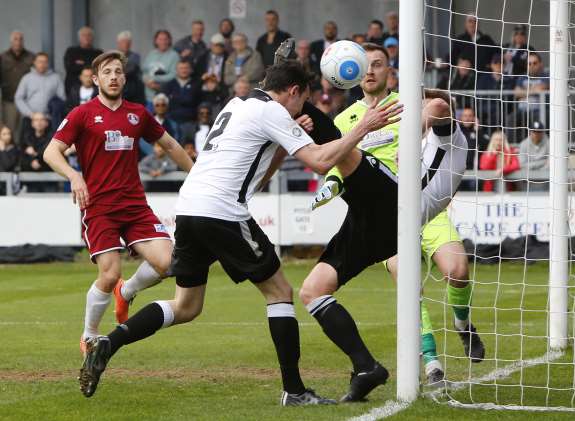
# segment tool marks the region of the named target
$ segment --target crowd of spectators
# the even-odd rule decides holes
[[[470,15],[465,18],[465,32],[451,38],[449,56],[442,61],[427,56],[428,64],[434,63],[438,78],[437,88],[451,91],[456,101],[456,116],[469,143],[468,169],[492,170],[502,177],[520,168],[539,170],[548,168],[549,145],[545,130],[547,113],[540,112],[546,105],[549,80],[542,58],[527,41],[529,27],[516,25],[509,43],[497,46],[492,37],[479,29],[477,19]],[[127,57],[125,99],[145,105],[170,134],[179,140],[194,160],[201,149],[215,117],[230,98],[245,95],[263,79],[267,67],[273,64],[274,53],[280,43],[293,35],[281,29],[280,17],[276,11],[270,10],[264,14],[265,32],[252,44],[244,33],[237,31],[233,21],[227,18],[220,21],[218,32],[205,39],[205,24],[200,20],[193,20],[190,34],[174,41],[169,30],[158,29],[150,40],[154,48],[143,57],[132,49],[132,34],[126,29],[117,35],[115,47]],[[41,52],[34,54],[25,48],[23,32],[11,33],[9,49],[0,55],[0,82],[2,90],[2,107],[0,117],[0,172],[19,171],[49,171],[42,159],[42,153],[54,130],[67,112],[98,95],[89,63],[103,51],[95,46],[92,28],[84,27],[78,31],[78,44],[67,48],[64,57],[65,79],[49,68],[49,56]],[[325,49],[340,39],[337,22],[328,21],[323,24],[323,35],[317,40],[297,39],[297,58],[315,77],[310,101],[332,118],[362,95],[359,86],[347,92],[334,89],[320,74],[320,60]],[[365,33],[353,33],[346,38],[359,43],[371,42],[383,45],[389,54],[388,88],[399,92],[399,20],[397,12],[388,12],[384,22],[374,18],[367,26]],[[141,172],[154,178],[177,169],[167,157],[146,142],[140,142]],[[548,184],[507,183],[503,188],[487,181],[479,186],[473,181],[464,181],[462,189],[482,189],[488,191],[498,188],[513,189],[523,188],[544,189]],[[289,163],[283,168],[302,170],[294,163]],[[68,153],[71,163],[76,157],[72,148]]]

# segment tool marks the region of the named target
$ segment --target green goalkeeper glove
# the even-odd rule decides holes
[[[328,179],[323,185],[317,192],[313,200],[312,205],[312,210],[316,210],[315,209],[326,204],[333,199],[343,193],[343,187],[342,183],[338,180]]]

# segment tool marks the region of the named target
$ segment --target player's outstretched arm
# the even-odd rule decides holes
[[[53,138],[48,145],[44,152],[43,157],[44,161],[57,173],[65,177],[70,181],[74,204],[78,202],[80,209],[84,209],[89,203],[89,193],[85,182],[81,174],[69,165],[65,157],[64,153],[69,147],[68,145],[57,139]]]
[[[334,166],[347,156],[367,133],[374,131],[395,123],[402,119],[398,116],[403,110],[403,105],[397,103],[396,100],[378,107],[374,104],[368,110],[360,122],[349,132],[341,138],[322,145],[311,144],[307,145],[296,152],[294,156],[315,172],[324,175]]]
[[[164,150],[168,155],[178,166],[178,167],[184,171],[189,172],[193,166],[193,162],[192,160],[178,142],[166,131],[157,141]]]

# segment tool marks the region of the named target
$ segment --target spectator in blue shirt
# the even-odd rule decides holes
[[[178,124],[187,123],[196,119],[197,111],[197,107],[200,102],[201,96],[201,81],[192,79],[192,69],[188,60],[182,60],[177,64],[176,71],[176,77],[165,85],[163,91],[169,99],[170,105],[168,116]]]
[[[399,70],[399,43],[396,37],[388,37],[384,42],[384,46],[388,52],[389,56],[389,66]]]

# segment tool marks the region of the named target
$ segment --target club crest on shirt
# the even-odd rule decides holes
[[[108,151],[129,150],[133,150],[134,139],[127,136],[123,136],[119,130],[108,130],[104,132],[106,136],[105,145],[105,150]]]
[[[96,115],[94,118],[94,123],[103,123],[103,117],[100,115]]]
[[[302,131],[299,127],[295,126],[297,127],[293,127],[292,132],[292,134],[296,137],[300,137],[302,135]]]
[[[128,113],[127,116],[128,121],[133,125],[137,125],[139,122],[139,118],[136,114],[132,113]]]

